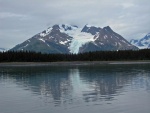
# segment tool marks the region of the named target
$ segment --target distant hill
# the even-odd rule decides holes
[[[0,48],[0,52],[6,51],[8,49],[2,48]]]

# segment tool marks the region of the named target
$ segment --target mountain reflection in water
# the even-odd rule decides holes
[[[115,101],[119,100],[119,96],[125,95],[128,92],[137,91],[144,90],[150,94],[150,73],[149,64],[144,64],[140,65],[110,65],[88,66],[67,66],[63,67],[59,66],[41,67],[0,67],[0,85],[9,84],[16,84],[16,86],[22,89],[31,93],[36,97],[41,100],[47,105],[57,107],[62,106],[66,108],[77,107],[81,107],[95,105],[111,104]],[[0,100],[2,100],[1,97],[0,95]],[[0,88],[1,90],[1,85]],[[0,104],[1,106],[1,101]]]

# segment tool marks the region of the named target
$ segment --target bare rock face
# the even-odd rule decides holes
[[[18,51],[32,51],[46,53],[79,53],[93,51],[98,51],[125,50],[135,50],[139,49],[131,44],[120,35],[114,32],[109,26],[102,28],[93,26],[85,25],[82,29],[77,27],[78,26],[72,25],[63,24],[61,25],[55,25],[51,27],[50,27],[42,32],[37,34],[31,38],[22,43],[15,46],[15,47],[9,50]]]

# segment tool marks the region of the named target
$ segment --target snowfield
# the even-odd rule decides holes
[[[79,48],[83,46],[82,45],[86,44],[88,42],[94,41],[94,35],[93,35],[89,33],[81,32],[82,28],[80,28],[73,26],[65,24],[65,29],[61,26],[63,25],[59,25],[60,29],[60,32],[68,34],[69,36],[73,37],[73,40],[72,40],[69,48],[71,53],[77,54],[79,52]],[[71,28],[71,30],[66,30],[67,28]]]

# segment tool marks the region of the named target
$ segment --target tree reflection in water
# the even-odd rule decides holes
[[[54,103],[55,106],[66,105],[74,103],[78,104],[79,103],[85,103],[107,101],[111,101],[115,100],[115,96],[121,95],[129,85],[132,87],[144,87],[148,92],[150,89],[150,78],[149,74],[150,72],[149,65],[144,64],[142,65],[110,65],[88,66],[78,66],[68,67],[70,66],[63,67],[59,66],[43,67],[6,67],[0,68],[0,81],[6,80],[10,79],[14,81],[17,85],[25,90],[29,90],[30,91],[34,94],[36,95],[40,95],[43,100],[47,103]]]

